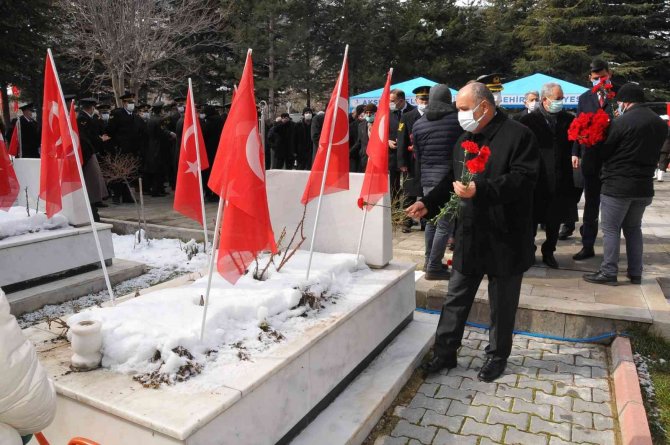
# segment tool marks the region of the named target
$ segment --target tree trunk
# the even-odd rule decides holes
[[[268,77],[269,81],[268,96],[268,107],[273,119],[275,116],[274,80],[275,72],[275,50],[274,17],[271,12],[269,19],[268,26],[269,49],[268,52]]]
[[[7,90],[8,85],[4,83],[0,83],[0,93],[2,100],[2,110],[0,110],[2,114],[4,126],[5,130],[9,126],[10,122],[10,112],[9,101],[8,97]]]

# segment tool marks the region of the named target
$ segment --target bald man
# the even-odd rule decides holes
[[[422,367],[427,374],[457,367],[457,352],[460,347],[466,321],[483,276],[487,275],[491,323],[485,363],[477,374],[480,381],[492,382],[505,371],[507,359],[511,352],[515,317],[518,305],[523,274],[534,262],[534,244],[532,222],[532,209],[533,193],[539,170],[539,154],[535,137],[528,128],[510,119],[496,108],[493,95],[483,83],[475,82],[464,86],[458,93],[456,103],[460,125],[465,131],[455,144],[452,174],[443,179],[429,194],[406,210],[410,217],[434,217],[447,202],[452,191],[463,200],[458,222],[452,273],[437,329],[433,359]],[[488,145],[492,151],[485,170],[466,186],[460,182],[463,163],[475,155],[469,154],[466,159],[461,144],[465,141],[475,141],[479,146]]]

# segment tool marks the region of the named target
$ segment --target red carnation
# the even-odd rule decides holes
[[[357,203],[358,207],[362,210],[365,204],[364,199],[361,197],[359,197]]]
[[[591,147],[605,140],[610,121],[609,115],[600,109],[595,113],[582,113],[576,118],[572,122],[568,130],[568,139],[572,141],[577,141],[581,144],[587,147]]]
[[[469,172],[473,174],[477,174],[483,172],[485,168],[485,162],[482,157],[478,156],[470,160],[466,161],[465,165]]]
[[[479,148],[478,144],[472,141],[468,140],[464,141],[463,141],[461,145],[462,147],[466,152],[474,154],[478,154],[479,150]]]
[[[487,146],[483,146],[480,150],[479,156],[482,157],[484,163],[486,163],[488,161],[491,152],[489,147]]]
[[[448,259],[447,262],[447,266],[451,267],[453,263],[452,259]]]

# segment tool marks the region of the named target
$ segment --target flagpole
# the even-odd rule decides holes
[[[204,236],[204,252],[207,253],[208,236],[206,218],[204,199],[204,194],[202,180],[202,175],[200,155],[199,136],[197,130],[199,122],[196,121],[194,96],[193,94],[191,77],[188,80],[189,92],[191,99],[191,109],[192,123],[194,130],[194,135],[196,151],[196,156],[198,171],[198,179],[201,202]]]
[[[216,246],[219,239],[219,230],[222,217],[224,200],[219,196],[219,201],[215,226],[214,237],[209,259],[209,267],[206,291],[204,301],[204,307],[201,325],[200,340],[203,341],[205,328],[207,310],[208,306],[211,287],[212,278],[214,270]]]
[[[345,65],[347,60],[349,45],[346,44],[342,66],[338,82],[336,101],[334,104],[335,108],[332,115],[330,132],[321,186],[312,236],[310,244],[310,254],[306,274],[306,280],[309,280],[309,276],[313,257],[316,234],[319,219],[322,200],[326,182],[327,175],[330,159],[334,132],[337,114],[339,106],[337,102],[341,94]]]
[[[81,183],[87,211],[91,225],[91,227],[100,261],[107,288],[113,305],[115,305],[115,297],[113,292],[99,238],[96,225],[93,217],[92,210],[84,177],[81,162],[79,155],[79,142],[73,130],[69,114],[69,110],[65,109],[64,113],[70,134],[70,136],[73,141],[73,150]],[[59,95],[64,107],[66,107],[62,89],[51,50],[52,49],[48,48],[48,56],[57,82]]]

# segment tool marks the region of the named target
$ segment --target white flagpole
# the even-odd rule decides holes
[[[219,201],[215,226],[214,237],[212,247],[210,251],[209,268],[207,284],[204,302],[204,307],[201,325],[200,341],[203,341],[205,328],[207,310],[208,306],[211,287],[212,278],[214,271],[214,265],[215,263],[217,243],[219,239],[219,231],[222,218],[224,200],[219,196]]]
[[[91,206],[83,173],[81,162],[79,155],[79,142],[76,135],[73,130],[69,114],[63,94],[52,53],[50,47],[48,50],[48,56],[57,82],[59,95],[64,107],[64,113],[73,144],[73,150],[81,183],[87,211],[100,261],[107,288],[109,294],[113,305],[115,305],[115,299],[106,265],[93,215]]]
[[[199,140],[196,123],[197,125],[195,110],[195,105],[191,77],[188,79],[189,93],[191,100],[191,109],[192,123],[194,131],[194,135],[196,151],[196,156],[198,171],[198,179],[201,202],[204,236],[204,251],[207,252],[208,239],[208,235],[206,217],[204,199],[204,194],[202,180]]]
[[[330,160],[333,138],[338,110],[339,105],[338,102],[341,92],[345,65],[347,60],[349,45],[346,45],[344,55],[342,66],[338,82],[336,101],[334,104],[335,108],[333,111],[332,117],[326,157],[323,174],[320,192],[318,200],[317,209],[310,246],[310,253],[306,275],[306,280],[309,280],[309,276],[313,257],[316,234],[322,201],[327,175],[328,168]]]

